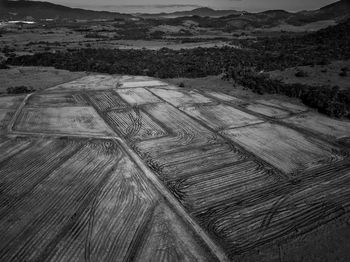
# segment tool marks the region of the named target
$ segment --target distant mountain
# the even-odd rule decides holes
[[[350,1],[348,0],[343,0],[339,1],[321,8],[320,7],[320,12],[333,13],[349,13],[350,11]]]
[[[342,0],[323,7],[317,10],[309,11],[303,11],[296,13],[288,19],[288,22],[292,24],[297,24],[302,23],[300,24],[310,23],[323,20],[334,20],[338,22],[343,21],[350,17],[350,0]]]
[[[262,12],[256,13],[250,13],[245,11],[229,10],[214,10],[210,8],[205,7],[199,8],[189,11],[185,11],[169,13],[149,14],[136,14],[140,17],[147,18],[161,18],[184,17],[194,16],[207,17],[221,17],[230,16],[239,19],[238,15],[239,16],[246,15],[252,18],[257,17],[259,20],[264,18],[267,19],[280,19],[288,21],[295,24],[299,23],[303,24],[323,20],[335,19],[336,20],[343,20],[349,17],[350,11],[350,0],[342,0],[335,3],[328,5],[317,10],[296,12],[297,13],[292,13],[282,10],[270,10]]]
[[[350,17],[350,0],[342,0],[335,3],[323,7],[317,10],[294,12],[294,13],[281,10],[271,10],[255,13],[251,13],[242,11],[228,10],[215,10],[208,8],[198,8],[190,11],[154,14],[138,14],[136,15],[143,18],[164,19],[174,18],[185,20],[191,19],[202,27],[213,27],[222,29],[228,32],[234,32],[238,30],[245,30],[266,29],[273,28],[278,31],[285,30],[296,30],[296,31],[320,29],[343,21]],[[301,27],[308,29],[296,29]]]
[[[190,19],[196,22],[203,27],[213,27],[224,30],[227,32],[233,32],[237,30],[243,30],[273,28],[284,28],[290,26],[298,27],[318,22],[327,25],[341,22],[350,17],[350,0],[342,0],[316,10],[308,11],[304,11],[293,13],[282,10],[272,10],[256,13],[251,13],[243,11],[229,10],[215,10],[205,7],[195,9],[191,11],[185,11],[169,13],[151,14],[141,14],[133,15],[102,11],[93,11],[75,8],[71,8],[46,2],[29,1],[21,0],[17,1],[5,0],[0,0],[0,19],[17,20],[23,20],[29,17],[36,19],[68,19],[72,20],[76,19],[87,20],[99,19],[132,18],[136,16],[146,19],[148,18],[157,19],[165,19],[171,24],[172,17],[178,20],[186,20]]]
[[[103,19],[126,18],[133,17],[130,15],[104,11],[94,11],[76,8],[72,8],[47,2],[21,0],[17,1],[5,0],[0,0],[0,19],[17,20],[21,20],[30,18],[37,19],[71,19],[80,19],[84,20]]]
[[[223,17],[218,18],[221,23],[225,23],[228,31],[240,30],[244,29],[267,28],[277,27],[282,25],[301,26],[318,22],[331,20],[337,23],[344,21],[350,17],[350,0],[342,0],[332,4],[321,8],[317,10],[308,11],[304,11],[293,13],[282,10],[272,10],[256,13],[245,13],[238,15],[233,14]]]
[[[194,16],[209,17],[221,17],[231,15],[239,15],[243,13],[247,13],[245,11],[227,10],[215,10],[207,7],[203,7],[201,8],[197,8],[190,11],[185,11],[168,13],[150,14],[138,14],[138,16],[145,18],[163,18],[182,17]]]

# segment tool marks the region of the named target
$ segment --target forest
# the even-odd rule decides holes
[[[163,48],[159,50],[138,50],[132,49],[128,50],[114,49],[76,49],[53,53],[48,52],[22,56],[10,56],[6,64],[25,66],[53,66],[60,69],[66,69],[72,71],[85,71],[115,74],[144,75],[161,78],[172,78],[185,77],[189,78],[204,77],[210,75],[219,75],[225,73],[225,77],[234,80],[258,93],[277,93],[299,97],[308,105],[316,108],[328,115],[340,117],[349,117],[349,94],[336,88],[322,87],[315,88],[298,85],[285,85],[260,74],[261,72],[307,65],[325,65],[335,60],[350,60],[350,19],[337,25],[312,33],[300,36],[282,36],[275,38],[260,38],[255,41],[243,40],[238,43],[242,48],[237,48],[228,46],[220,48],[201,48],[174,50]]]
[[[7,63],[15,65],[34,65],[53,66],[74,71],[91,71],[105,73],[115,73],[153,76],[162,78],[185,77],[199,77],[219,74],[229,67],[241,67],[252,68],[256,71],[267,71],[305,65],[326,64],[333,60],[343,60],[350,59],[350,20],[338,25],[321,30],[315,33],[298,36],[282,36],[275,38],[261,38],[256,41],[248,40],[240,40],[237,44],[243,48],[228,47],[216,48],[200,48],[176,50],[165,48],[158,50],[147,50],[91,49],[76,49],[53,53],[38,53],[31,56],[21,56],[8,59]]]
[[[275,38],[264,37],[256,39],[258,41],[242,40],[239,43],[245,48],[253,50],[263,58],[269,59],[268,63],[263,59],[259,59],[255,65],[258,70],[265,70],[267,71],[305,65],[326,64],[333,60],[345,60],[350,58],[350,18],[344,22],[337,25],[326,28],[313,33],[306,34],[301,36],[297,35],[285,35]]]

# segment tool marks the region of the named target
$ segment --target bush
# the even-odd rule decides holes
[[[0,69],[9,69],[9,67],[5,64],[7,63],[3,62],[1,63],[0,64]]]
[[[346,117],[350,113],[347,108],[343,103],[337,102],[331,102],[326,104],[326,106],[320,110],[320,112],[330,116],[339,118]]]
[[[161,31],[155,31],[151,33],[150,34],[150,38],[155,39],[162,39],[165,35],[165,33]]]
[[[36,90],[31,87],[23,86],[19,86],[15,87],[11,87],[7,88],[7,93],[10,94],[18,94],[27,93],[31,93],[35,91]]]
[[[341,68],[341,73],[340,71],[339,76],[344,77],[348,76],[349,67],[348,69],[348,67],[345,67]]]
[[[339,76],[344,77],[348,76],[348,75],[347,71],[341,71],[339,74]]]
[[[308,73],[302,70],[299,70],[296,74],[295,72],[295,76],[298,77],[307,77],[308,75]]]
[[[84,37],[87,38],[97,38],[102,39],[100,38],[104,39],[108,39],[110,37],[103,35],[99,34],[94,32],[95,33],[90,33],[85,35]]]

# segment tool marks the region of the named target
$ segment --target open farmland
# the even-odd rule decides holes
[[[348,122],[322,117],[297,104],[272,100],[246,100],[216,92],[200,92],[169,85],[159,80],[147,77],[90,75],[21,98],[5,97],[6,107],[0,109],[0,158],[0,261],[234,261],[260,248],[270,248],[295,240],[350,214],[350,150],[344,143],[350,136]]]
[[[152,103],[157,103],[161,102],[161,100],[151,93],[151,92],[144,88],[135,88],[131,89],[121,89],[116,92],[130,105],[133,106],[137,106]]]
[[[95,136],[107,136],[113,133],[112,132],[105,123],[99,119],[95,111],[90,107],[59,107],[29,108],[25,107],[21,113],[14,126],[14,130],[21,132],[46,133],[63,134],[88,135]]]
[[[0,109],[0,134],[5,131],[5,130],[12,118],[14,114],[15,113],[11,110],[4,109]]]
[[[78,79],[74,81],[69,82],[59,85],[53,87],[47,90],[58,91],[71,91],[92,90],[102,90],[106,89],[115,88],[117,85],[119,81],[120,76],[100,75],[90,75]]]
[[[236,104],[243,103],[244,101],[236,97],[231,96],[223,93],[214,92],[210,91],[205,93],[215,98],[222,101],[231,102]]]
[[[320,161],[326,161],[339,158],[335,152],[335,148],[320,141],[308,138],[299,133],[294,130],[278,125],[267,123],[263,124],[224,131],[225,135],[248,150],[276,167],[282,171],[288,173],[292,173],[319,164]]]
[[[111,127],[120,132],[125,138],[134,139],[139,139],[143,140],[148,139],[165,136],[166,132],[161,126],[152,120],[149,116],[142,112],[137,108],[133,109],[130,109],[126,111],[118,111],[114,110],[106,113],[106,118]]]
[[[276,118],[281,118],[285,117],[289,115],[289,112],[278,108],[262,104],[250,104],[244,107],[246,108],[246,109],[253,112],[266,116]]]
[[[262,120],[256,117],[234,108],[226,105],[197,105],[199,106],[188,107],[184,107],[183,111],[197,119],[203,122],[214,129],[218,130],[243,126],[254,124],[263,122]]]
[[[102,92],[94,93],[90,94],[89,97],[91,101],[99,111],[104,111],[114,109],[119,109],[127,106],[127,105],[115,92],[111,91],[104,91],[106,92]]]
[[[26,97],[22,96],[0,96],[0,134],[5,133],[7,127],[10,123],[15,113],[16,109],[21,103],[24,99]]]
[[[3,109],[16,109],[20,104],[23,101],[24,97],[23,95],[18,95],[20,96],[0,96],[0,108]]]
[[[304,112],[308,110],[304,105],[300,105],[291,103],[284,101],[273,99],[259,99],[255,102],[257,102],[264,105],[275,107],[277,108],[286,110],[296,114],[299,113]]]
[[[33,96],[29,98],[27,103],[28,107],[56,107],[54,106],[60,107],[79,106],[83,106],[88,105],[82,96],[82,95],[78,94],[74,94],[69,92],[67,93],[59,92],[61,93],[57,93],[49,94],[51,93],[40,94]]]
[[[162,86],[166,85],[164,82],[147,77],[129,76],[123,76],[125,77],[121,77],[118,87],[121,88],[128,88],[147,87]]]
[[[175,106],[182,106],[186,104],[203,103],[208,103],[212,102],[212,100],[196,92],[183,92],[180,90],[170,90],[159,88],[157,89],[153,89],[153,93],[160,97],[171,104]]]
[[[175,260],[182,258],[189,261],[210,261],[210,255],[201,248],[183,223],[160,198],[157,192],[127,155],[116,142],[107,140],[79,141],[74,142],[69,139],[49,139],[25,140],[21,139],[17,141],[8,140],[13,146],[22,149],[15,152],[8,152],[8,159],[2,159],[0,173],[2,181],[0,228],[1,233],[0,256],[2,261],[26,261],[30,259],[50,261],[82,261],[86,259],[93,261],[130,261],[144,261],[147,256],[151,262],[152,258]],[[6,152],[6,147],[1,146],[1,155]]]
[[[326,117],[318,115],[311,113],[303,114],[284,120],[286,122],[308,130],[338,139],[343,138],[349,137],[350,121],[341,121],[334,119],[330,119]]]
[[[61,70],[50,67],[12,67],[9,69],[0,69],[0,79],[1,83],[0,88],[0,93],[6,93],[7,88],[11,87],[22,86],[28,86],[33,88],[36,90],[40,90],[60,84],[66,82],[68,82],[86,75],[85,73],[81,72],[70,72],[66,70]]]

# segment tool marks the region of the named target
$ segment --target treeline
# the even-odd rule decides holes
[[[7,89],[7,93],[10,94],[17,94],[30,93],[35,92],[35,89],[31,87],[23,86],[16,86],[14,87],[8,87]]]
[[[57,68],[73,71],[88,71],[104,73],[117,74],[145,75],[163,78],[186,77],[202,77],[210,75],[219,75],[227,65],[234,66],[243,66],[250,67],[254,65],[254,55],[247,51],[239,50],[229,47],[222,48],[200,48],[181,50],[173,50],[165,48],[157,51],[153,50],[137,50],[85,49],[73,50],[68,52],[44,53],[38,53],[31,56],[30,55],[11,58],[7,60],[8,64],[26,66],[53,66]]]
[[[164,48],[158,51],[150,50],[136,50],[84,49],[70,50],[66,52],[48,53],[41,53],[30,56],[25,56],[8,59],[8,63],[15,65],[29,65],[52,66],[73,71],[92,71],[106,73],[145,75],[163,78],[182,77],[198,77],[220,74],[223,70],[233,66],[238,67],[248,67],[258,71],[267,71],[305,65],[326,64],[333,60],[339,60],[350,59],[350,20],[341,24],[301,37],[285,37],[260,39],[256,41],[249,40],[239,43],[247,48],[240,49],[231,47],[215,48],[202,48],[175,50]]]
[[[240,41],[239,44],[247,48],[254,50],[258,53],[264,55],[268,61],[260,59],[256,65],[256,70],[265,70],[267,71],[291,67],[308,65],[323,64],[327,64],[332,60],[341,60],[350,59],[350,18],[344,22],[337,25],[326,28],[319,31],[301,36],[286,35],[275,38],[260,38],[256,41],[246,40]]]
[[[286,84],[278,80],[271,79],[267,74],[261,74],[245,69],[235,69],[231,68],[225,73],[224,78],[235,81],[238,84],[248,88],[259,94],[280,94],[301,99],[302,102],[306,105],[316,109],[321,113],[325,114],[332,117],[345,118],[350,118],[350,90],[341,90],[336,85],[332,88],[319,86],[312,86],[301,84]]]
[[[9,69],[9,68],[4,61],[0,61],[0,69]]]
[[[234,80],[240,84],[249,88],[258,93],[275,93],[300,98],[307,105],[316,108],[321,112],[331,116],[342,117],[349,117],[350,96],[349,91],[343,91],[338,88],[320,87],[314,87],[297,84],[284,84],[278,81],[270,79],[256,72],[273,70],[305,65],[326,64],[333,60],[341,60],[350,59],[350,19],[343,23],[317,32],[299,37],[283,37],[271,39],[266,38],[255,41],[248,40],[239,43],[247,48],[240,49],[231,47],[213,48],[202,48],[175,50],[165,48],[155,51],[156,50],[83,49],[71,50],[64,52],[48,53],[40,53],[29,56],[11,57],[7,59],[8,64],[24,66],[53,66],[60,69],[66,69],[72,71],[87,71],[114,74],[144,75],[163,78],[188,77],[186,78],[203,77],[210,75],[217,75],[226,72],[226,77]]]

